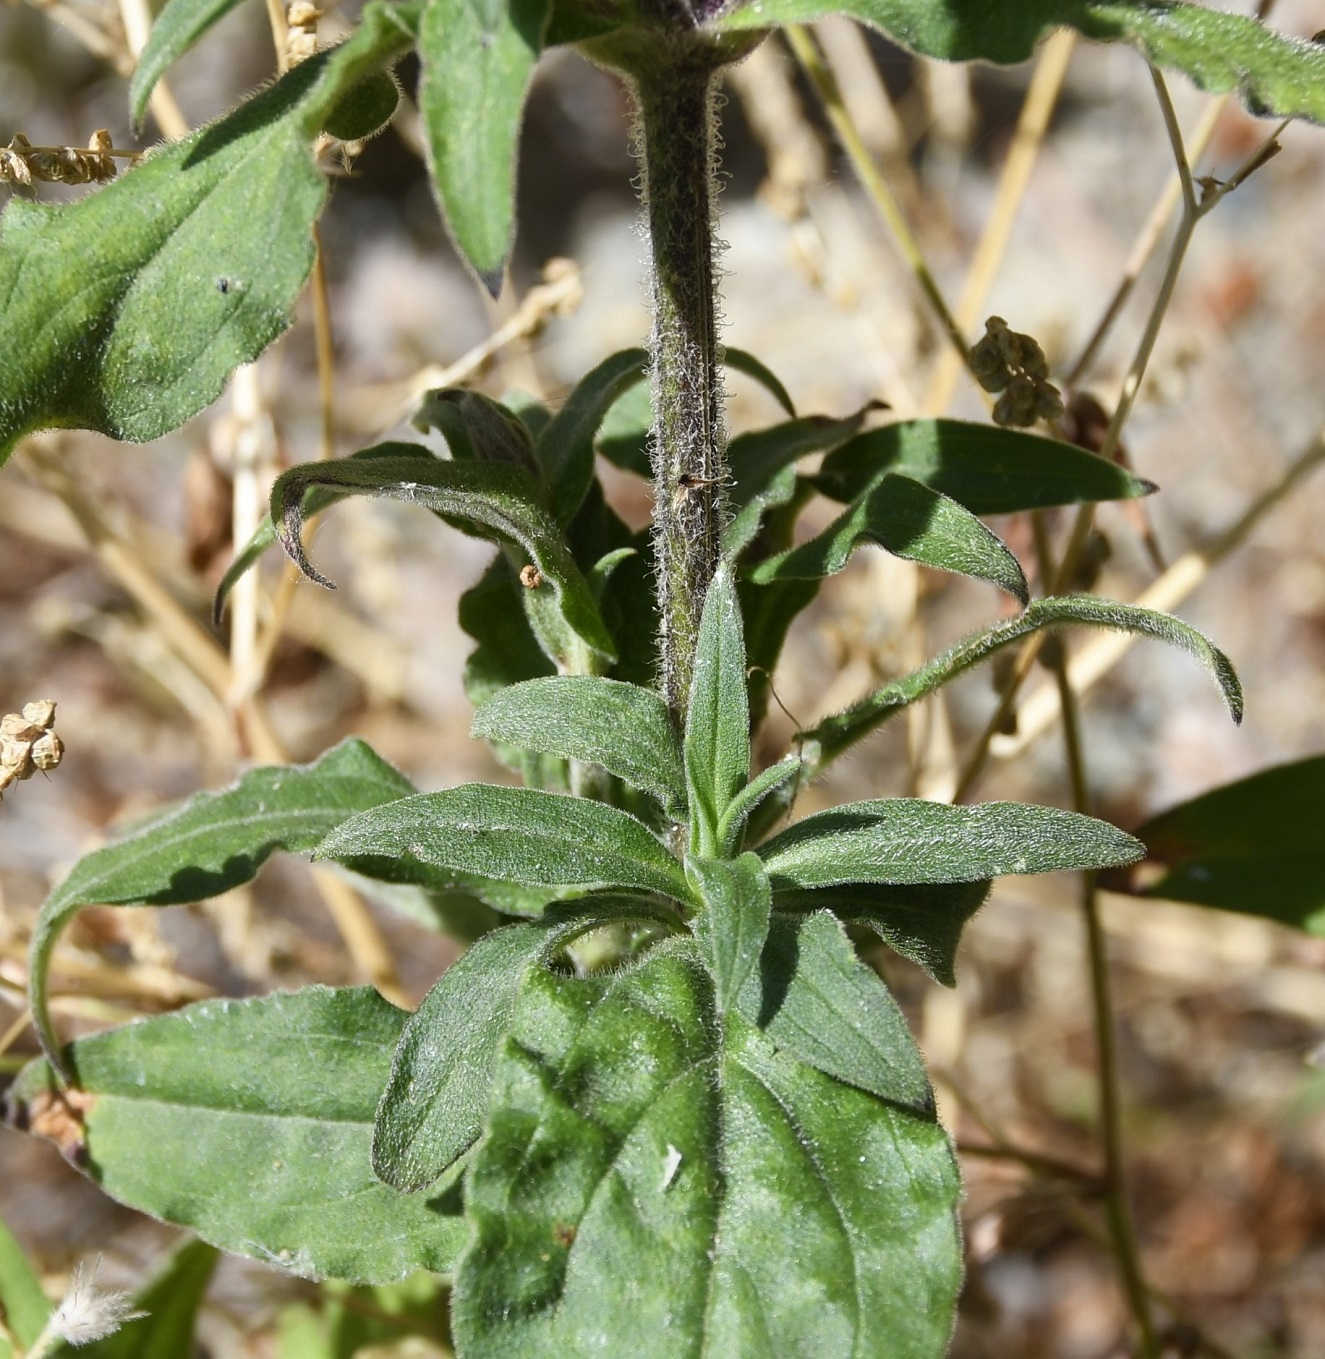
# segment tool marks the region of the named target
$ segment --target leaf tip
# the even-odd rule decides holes
[[[495,269],[483,270],[477,270],[479,280],[494,301],[499,298],[503,288],[505,275],[504,265]]]

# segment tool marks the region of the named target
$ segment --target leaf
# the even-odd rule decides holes
[[[1148,849],[1148,861],[1132,873],[1109,878],[1108,885],[1143,895],[1210,906],[1270,918],[1325,936],[1325,755],[1274,767],[1211,791],[1152,818],[1135,832]]]
[[[543,507],[538,488],[529,475],[517,467],[491,462],[425,462],[412,453],[388,454],[383,444],[374,458],[307,463],[289,469],[278,478],[271,491],[271,514],[286,552],[310,578],[330,588],[331,583],[310,565],[300,542],[303,492],[312,485],[334,487],[347,493],[385,497],[415,503],[463,523],[475,535],[515,547],[527,555],[543,582],[528,593],[545,595],[577,642],[610,660],[616,654],[592,592],[576,564],[562,534]],[[546,649],[549,638],[539,635]]]
[[[411,423],[420,430],[436,429],[443,434],[453,459],[460,461],[482,461],[503,463],[518,467],[536,478],[539,470],[533,451],[533,438],[527,426],[516,412],[481,393],[458,387],[428,391]]]
[[[875,543],[899,557],[990,582],[1027,604],[1030,592],[1018,561],[996,536],[958,502],[904,476],[888,474],[855,500],[847,511],[813,539],[756,565],[750,575],[761,585],[782,578],[819,578],[841,571],[857,544]]]
[[[725,367],[740,372],[756,381],[770,393],[792,420],[796,418],[795,406],[786,389],[776,375],[754,355],[742,349],[728,346],[723,349],[723,363]]]
[[[732,856],[738,851],[747,822],[753,812],[771,795],[800,774],[804,764],[799,756],[791,755],[766,769],[742,789],[731,801],[719,821],[718,840],[724,856]]]
[[[1002,875],[1095,869],[1133,862],[1145,853],[1141,842],[1103,821],[1054,808],[995,801],[974,806],[952,806],[916,799],[892,799],[850,803],[805,818],[758,848],[776,891],[862,883],[904,884],[970,882]]]
[[[1156,487],[1097,455],[1059,441],[985,424],[942,419],[905,421],[870,431],[846,442],[826,457],[815,482],[822,493],[840,501],[853,501],[889,472],[904,475],[954,499],[976,515],[995,514],[1061,505],[1133,498],[1150,494]]]
[[[514,185],[518,131],[527,88],[542,47],[552,7],[551,0],[427,0],[419,31],[420,80],[419,105],[426,136],[431,177],[457,249],[494,297],[499,293],[514,230]]]
[[[863,923],[876,933],[891,948],[919,965],[935,980],[946,986],[955,986],[955,958],[963,926],[986,901],[991,885],[989,881],[955,883],[899,885],[849,884],[818,890],[788,890],[777,893],[774,903],[778,912],[830,910],[842,921]]]
[[[63,927],[75,913],[87,905],[168,905],[203,900],[250,881],[275,850],[301,851],[313,848],[327,831],[357,812],[413,793],[411,784],[360,740],[350,738],[310,765],[253,769],[224,792],[196,794],[181,807],[105,847],[85,855],[41,906],[30,944],[30,993],[34,1027],[48,1058],[59,1073],[69,1075],[61,1059],[48,1008],[48,974],[54,946]]]
[[[466,1233],[455,1175],[425,1195],[405,1196],[374,1179],[370,1164],[371,1122],[407,1016],[366,987],[335,990],[317,986],[255,999],[208,1001],[78,1040],[65,1050],[67,1061],[87,1102],[78,1146],[64,1145],[115,1200],[194,1231],[220,1249],[256,1257],[303,1278],[329,1276],[365,1282],[388,1282],[420,1268],[447,1272]],[[22,1122],[39,1128],[42,1114],[61,1100],[50,1067],[39,1059],[22,1071],[10,1096]]]
[[[715,1008],[719,1016],[724,1016],[758,966],[769,930],[772,892],[762,864],[756,855],[747,853],[734,860],[688,858],[686,868],[704,906],[695,920],[695,934],[702,955],[713,979]]]
[[[908,675],[888,683],[840,714],[826,719],[813,729],[799,734],[800,741],[817,744],[818,753],[807,752],[807,760],[817,772],[904,707],[916,701],[1005,646],[1041,629],[1080,625],[1133,632],[1173,644],[1201,661],[1218,686],[1235,722],[1240,723],[1244,706],[1240,683],[1228,657],[1198,631],[1170,615],[1085,594],[1035,599],[1021,615],[1001,621],[963,640]]]
[[[686,903],[693,898],[679,863],[643,824],[621,810],[582,798],[477,783],[408,798],[349,819],[321,842],[316,857],[352,860],[386,858],[533,886],[612,887],[657,892]]]
[[[740,609],[730,564],[724,561],[715,573],[705,598],[694,662],[683,750],[690,816],[690,852],[712,858],[718,853],[720,821],[732,801],[748,781],[750,765],[749,712],[746,685],[746,664]]]
[[[479,1136],[485,1119],[493,1062],[508,1029],[518,987],[530,963],[549,954],[559,936],[543,925],[511,925],[482,938],[444,972],[404,1027],[375,1119],[372,1150],[372,1167],[381,1180],[411,1194],[433,1182],[452,1165]]]
[[[178,1249],[160,1272],[134,1299],[134,1309],[147,1314],[126,1323],[121,1329],[101,1340],[75,1347],[61,1342],[50,1352],[53,1359],[178,1359],[194,1351],[195,1330],[199,1311],[218,1262],[218,1250],[202,1241],[190,1241]]]
[[[474,716],[473,736],[598,765],[625,782],[652,794],[670,815],[679,820],[685,817],[686,785],[681,758],[666,705],[654,691],[608,679],[585,676],[562,676],[528,681],[497,691]]]
[[[819,1071],[924,1117],[933,1116],[934,1100],[924,1066],[901,1013],[883,981],[858,958],[839,921],[828,910],[800,916],[774,915],[759,970],[750,976],[739,999],[740,1012],[779,1048]]]
[[[343,92],[365,75],[389,63],[410,45],[409,7],[372,4],[350,40],[295,67],[272,86],[217,123],[151,154],[121,178],[74,203],[53,205],[13,198],[0,223],[0,289],[6,323],[0,330],[0,463],[22,435],[51,426],[84,428],[135,441],[153,439],[178,426],[217,397],[234,367],[257,357],[290,323],[293,303],[314,261],[310,229],[324,202],[327,186],[311,155],[311,142]]]
[[[262,520],[247,543],[235,556],[216,589],[213,601],[213,624],[219,628],[229,596],[238,580],[257,564],[264,553],[278,542],[276,526],[268,513]],[[349,455],[349,460],[370,460],[383,457],[413,456],[428,464],[436,461],[431,452],[423,446],[402,443],[374,446]],[[327,507],[343,499],[346,493],[331,487],[315,487],[305,494],[301,511],[303,520],[308,521]],[[406,449],[414,451],[407,455]]]
[[[1325,123],[1325,53],[1302,40],[1277,34],[1252,19],[1168,0],[1019,0],[1014,4],[990,4],[985,0],[838,0],[763,0],[725,12],[714,26],[735,29],[808,22],[838,11],[881,29],[899,43],[923,55],[954,61],[983,60],[1011,65],[1029,59],[1038,40],[1055,26],[1067,25],[1098,41],[1130,41],[1156,64],[1181,70],[1201,88],[1214,93],[1237,91],[1253,113],[1285,117],[1294,115]]]
[[[0,1320],[25,1351],[32,1346],[43,1329],[53,1308],[42,1289],[39,1277],[5,1223],[0,1219]],[[0,1332],[0,1359],[13,1359],[12,1347]]]
[[[152,90],[161,77],[177,59],[191,48],[204,33],[236,6],[241,0],[168,0],[153,22],[147,42],[139,58],[130,83],[130,106],[135,130],[141,127]]]
[[[873,411],[880,408],[879,403],[870,403],[848,417],[839,419],[823,416],[812,416],[788,420],[768,428],[739,435],[732,440],[728,448],[728,462],[733,484],[730,495],[733,506],[739,509],[748,503],[751,497],[774,476],[804,456],[834,448],[858,432],[866,417]]]
[[[938,1359],[946,1351],[962,1264],[955,1213],[960,1188],[947,1139],[932,1119],[840,1083],[785,1054],[735,1010],[719,1022],[713,1012],[708,978],[690,941],[674,940],[620,973],[579,979],[532,968],[517,1001],[512,1033],[499,1059],[486,1136],[475,1156],[466,1198],[475,1233],[459,1269],[453,1304],[458,1349],[472,1359],[536,1359],[629,1351],[634,1359],[673,1359],[675,1355],[886,1354],[892,1359]]]
[[[644,349],[627,349],[609,357],[583,377],[540,438],[537,451],[554,516],[561,524],[569,523],[581,505],[593,477],[594,441],[608,411],[624,393],[645,382],[648,357]]]

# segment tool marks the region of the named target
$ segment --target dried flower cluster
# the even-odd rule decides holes
[[[1021,428],[1032,426],[1037,419],[1054,420],[1062,414],[1064,408],[1060,392],[1048,379],[1048,363],[1040,345],[1032,336],[1013,331],[1001,317],[991,316],[986,322],[986,333],[969,352],[970,369],[984,389],[992,393],[1001,393],[993,412],[993,420],[1000,425]]]
[[[93,133],[86,149],[71,147],[34,147],[21,133],[14,136],[8,147],[0,149],[0,182],[30,186],[36,181],[70,184],[107,183],[118,173],[109,130],[101,129]]]
[[[0,796],[14,782],[28,779],[38,770],[48,772],[58,767],[63,755],[63,744],[53,728],[56,705],[52,700],[38,700],[25,705],[21,713],[7,713],[0,721]]]

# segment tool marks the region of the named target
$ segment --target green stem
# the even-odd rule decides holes
[[[663,695],[678,725],[683,727],[704,598],[718,562],[726,469],[721,427],[721,393],[714,257],[714,52],[709,43],[691,33],[658,43],[647,69],[634,68],[633,81],[640,122],[644,198],[651,244],[653,305],[652,366],[654,417],[651,454],[655,480],[654,534],[660,613],[660,674]]]

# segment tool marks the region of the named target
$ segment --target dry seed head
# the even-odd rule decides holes
[[[26,704],[21,713],[11,712],[0,717],[0,795],[14,782],[28,779],[38,770],[48,772],[57,768],[63,758],[63,743],[53,729],[56,704],[50,700],[39,700]]]
[[[0,181],[30,186],[36,181],[71,184],[104,183],[114,178],[117,172],[112,141],[108,129],[98,129],[92,134],[86,149],[71,147],[34,147],[22,133],[16,134],[7,148],[0,148]]]
[[[990,316],[986,322],[986,334],[969,350],[968,360],[971,371],[986,391],[1002,394],[994,409],[993,418],[1000,426],[1029,427],[1038,419],[1053,420],[1063,413],[1061,393],[1048,379],[1049,367],[1042,348],[1032,336],[1013,331],[1002,317]]]

